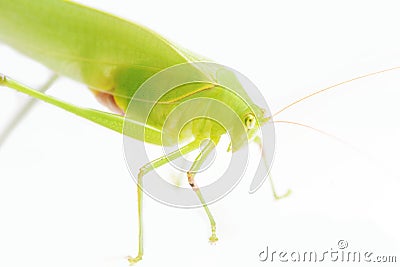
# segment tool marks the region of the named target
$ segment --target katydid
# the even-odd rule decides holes
[[[6,76],[1,77],[0,84],[54,105],[118,132],[123,133],[124,115],[132,97],[141,85],[149,78],[160,71],[179,64],[204,60],[204,58],[179,47],[156,33],[144,27],[72,2],[51,0],[37,1],[18,0],[12,2],[4,1],[0,2],[0,40],[20,52],[45,65],[56,73],[79,81],[87,85],[98,99],[112,110],[114,114],[78,107],[29,88]],[[142,135],[142,123],[129,122],[124,134],[148,143],[161,145],[163,116],[173,110],[182,100],[194,98],[197,94],[202,97],[222,101],[240,118],[245,135],[231,137],[242,142],[254,139],[261,124],[269,120],[262,108],[257,106],[242,92],[238,95],[215,84],[197,82],[174,89],[161,100],[156,112],[151,113],[144,128],[146,132]],[[147,172],[198,148],[204,138],[217,144],[221,135],[225,134],[226,130],[217,124],[200,118],[190,125],[191,133],[179,137],[186,140],[193,138],[191,142],[179,150],[148,164],[139,170],[138,180],[140,181]],[[194,180],[194,174],[191,170],[198,169],[203,157],[194,163],[187,175],[189,182],[205,209],[210,220],[212,233],[209,242],[217,242],[215,222]],[[142,208],[142,190],[138,183],[139,241],[139,250],[136,258],[129,258],[130,263],[134,263],[142,259],[143,251]],[[241,146],[231,146],[232,151],[238,150]],[[170,136],[171,140],[180,141],[174,136]],[[155,92],[160,89],[154,88]]]
[[[18,51],[45,65],[59,75],[66,76],[87,85],[97,98],[115,113],[110,113],[78,107],[34,90],[6,76],[0,76],[0,85],[8,87],[66,110],[117,132],[126,134],[147,143],[162,145],[162,127],[164,123],[164,115],[172,111],[181,101],[199,97],[213,99],[223,102],[233,110],[242,123],[239,127],[245,130],[245,135],[230,136],[235,140],[260,142],[257,136],[258,128],[272,120],[261,107],[256,106],[245,93],[235,94],[220,85],[200,82],[190,84],[177,88],[160,100],[155,107],[157,112],[152,112],[145,125],[129,120],[128,131],[124,131],[124,115],[135,93],[149,78],[162,71],[176,65],[208,60],[203,57],[182,48],[152,31],[144,27],[96,10],[68,1],[44,0],[40,1],[16,0],[0,2],[0,41],[11,46]],[[180,149],[143,166],[138,175],[139,183],[146,173],[198,148],[204,138],[216,144],[227,131],[211,121],[197,120],[191,124],[192,130],[189,135],[169,136],[178,143],[180,138],[192,141]],[[211,242],[217,241],[215,222],[194,179],[195,170],[198,169],[211,150],[208,142],[188,173],[188,181],[202,203],[209,218],[211,226]],[[131,264],[142,259],[143,253],[142,190],[138,183],[139,241],[137,257],[128,259]],[[233,153],[240,149],[240,145],[232,147]],[[197,108],[206,109],[207,105]],[[154,88],[156,94],[159,88]],[[141,132],[145,128],[145,135]]]

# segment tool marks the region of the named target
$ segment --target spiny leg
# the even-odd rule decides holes
[[[218,239],[216,235],[216,224],[214,219],[205,201],[199,188],[196,183],[194,178],[195,174],[200,168],[201,166],[205,161],[210,153],[214,148],[214,144],[210,139],[204,148],[196,158],[193,164],[190,169],[187,173],[188,181],[193,190],[196,194],[202,204],[202,205],[206,212],[210,222],[212,234],[209,240],[212,244],[219,240]]]
[[[146,164],[140,168],[137,180],[138,209],[139,231],[139,237],[138,241],[139,249],[138,254],[135,258],[131,257],[127,258],[130,264],[132,265],[137,262],[141,260],[143,255],[143,216],[142,212],[143,206],[143,193],[142,188],[143,176],[152,170],[153,170],[190,152],[198,148],[199,142],[195,141],[169,154],[152,161]]]
[[[2,145],[11,133],[26,115],[36,102],[36,99],[31,99],[25,104],[21,108],[14,116],[10,121],[10,123],[6,126],[4,131],[0,134],[0,146]],[[43,86],[38,89],[38,92],[46,92],[54,83],[57,79],[59,75],[53,74],[47,81]]]

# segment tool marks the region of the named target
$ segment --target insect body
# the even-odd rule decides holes
[[[172,89],[158,99],[151,112],[146,118],[125,121],[122,115],[126,113],[128,106],[136,92],[149,78],[163,70],[176,65],[204,60],[204,58],[179,47],[156,33],[144,27],[96,10],[67,1],[46,0],[40,1],[17,0],[0,2],[0,40],[26,55],[40,62],[58,74],[69,77],[87,85],[98,99],[116,113],[109,113],[88,109],[84,109],[54,98],[29,88],[5,76],[1,77],[0,84],[52,104],[118,132],[125,134],[142,141],[158,145],[175,145],[182,142],[188,142],[183,147],[142,167],[138,175],[139,227],[139,251],[137,257],[128,259],[132,264],[141,259],[143,254],[142,212],[142,191],[140,187],[143,176],[150,171],[198,148],[203,141],[207,141],[200,154],[187,173],[189,183],[199,198],[210,220],[212,233],[210,239],[211,243],[217,241],[215,222],[195,181],[194,175],[213,148],[219,141],[221,136],[229,132],[234,143],[229,148],[234,152],[240,149],[243,144],[254,139],[260,126],[269,120],[263,109],[255,105],[240,86],[234,90],[228,89],[217,83],[203,81],[184,84]],[[238,120],[227,128],[212,120],[205,118],[200,118],[191,121],[178,130],[172,127],[164,131],[163,127],[167,116],[181,103],[196,98],[209,99],[197,109],[218,112],[218,107],[213,102],[222,103],[231,110]],[[162,88],[155,87],[138,96],[138,106],[132,110],[138,117],[142,117],[140,104],[146,105],[146,95],[159,95]],[[192,71],[204,78],[210,75],[209,70],[190,67]],[[228,75],[231,84],[239,84],[234,77]]]
[[[228,132],[235,142],[228,148],[235,152],[240,150],[247,141],[258,141],[256,134],[260,127],[270,119],[261,107],[256,106],[240,85],[234,89],[221,86],[216,79],[211,82],[198,81],[177,86],[163,95],[163,86],[150,88],[138,95],[139,90],[149,79],[174,66],[206,60],[202,57],[180,47],[147,28],[69,1],[53,0],[30,1],[26,0],[16,0],[12,1],[0,0],[0,41],[45,65],[55,72],[86,84],[100,101],[111,109],[115,113],[109,113],[78,107],[32,89],[4,75],[0,75],[0,86],[8,87],[59,107],[84,118],[118,132],[148,143],[173,146],[182,142],[184,146],[143,166],[138,173],[139,234],[138,255],[134,258],[128,258],[131,263],[139,261],[143,257],[142,196],[141,184],[144,175],[152,170],[199,148],[203,141],[208,141],[201,148],[201,152],[187,173],[188,182],[203,205],[211,224],[211,242],[217,241],[215,222],[195,180],[195,174],[222,136]],[[191,109],[217,113],[220,109],[212,103],[219,102],[229,108],[237,118],[236,122],[223,127],[214,121],[202,117],[192,121],[181,128],[165,127],[166,117],[184,102],[201,98],[209,100],[198,104]],[[328,87],[299,100],[276,112],[273,117],[289,107],[303,100],[347,82],[399,68],[397,67],[362,76]],[[189,72],[197,73],[201,78],[208,78],[213,70],[190,64]],[[122,115],[131,111],[137,120],[125,119]],[[148,104],[154,105],[149,114],[143,114],[143,108]],[[231,84],[239,84],[235,78],[228,75],[225,79]],[[154,100],[154,96],[162,96],[154,101],[145,101],[149,99]],[[136,105],[129,109],[132,99]]]

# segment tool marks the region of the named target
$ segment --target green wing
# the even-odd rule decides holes
[[[143,82],[157,72],[174,65],[191,61],[198,61],[202,58],[175,45],[158,34],[145,27],[97,10],[68,1],[52,0],[33,1],[29,0],[14,0],[12,1],[0,1],[0,41],[9,45],[24,54],[45,65],[54,71],[60,74],[81,82],[96,90],[113,94],[117,103],[121,108],[125,109],[132,95]]]

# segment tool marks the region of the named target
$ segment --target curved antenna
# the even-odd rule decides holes
[[[284,120],[279,120],[275,121],[272,122],[276,123],[281,123],[294,125],[303,127],[314,131],[326,136],[335,140],[345,145],[349,145],[347,142],[334,135],[319,129],[309,125],[297,122],[290,121]]]
[[[310,130],[312,130],[321,134],[332,139],[357,152],[363,154],[365,154],[365,152],[360,149],[356,147],[350,143],[334,135],[314,127],[309,125],[297,122],[283,120],[280,120],[276,121],[272,121],[275,123],[280,123],[298,126],[300,126]]]
[[[271,116],[274,117],[282,112],[295,105],[303,101],[321,93],[325,92],[329,90],[348,83],[364,78],[387,72],[398,69],[400,69],[400,66],[399,66],[383,70],[370,73],[360,76],[341,82],[322,89],[310,94],[295,101],[277,111],[276,113]]]

